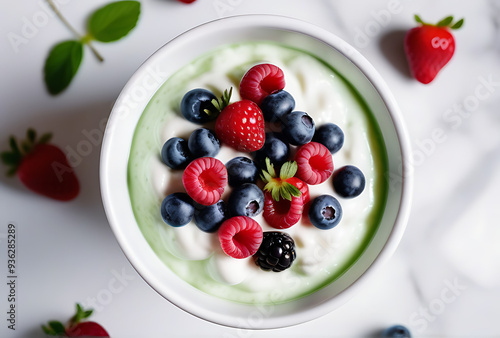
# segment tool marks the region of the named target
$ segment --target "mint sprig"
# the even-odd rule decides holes
[[[97,41],[105,43],[112,42],[120,39],[127,35],[136,25],[140,14],[140,2],[136,1],[117,1],[104,6],[96,10],[90,17],[87,23],[86,34],[82,35],[68,22],[56,6],[53,0],[46,0],[55,13],[76,37],[76,40],[68,40],[55,45],[50,51],[45,63],[44,70],[44,79],[48,92],[52,95],[58,95],[67,88],[78,71],[83,57],[84,45],[88,46],[100,62],[105,61],[93,46],[92,41]]]

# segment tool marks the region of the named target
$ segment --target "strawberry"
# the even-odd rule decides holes
[[[49,134],[44,134],[37,140],[36,132],[32,129],[28,129],[27,134],[27,139],[19,146],[13,135],[10,139],[10,144],[11,150],[1,153],[2,162],[10,167],[7,176],[13,176],[16,174],[22,183],[29,189],[35,192],[53,199],[61,201],[68,201],[74,199],[79,193],[80,188],[78,180],[64,153],[56,146],[48,143],[53,135]]]
[[[256,221],[249,217],[245,216],[235,216],[223,222],[218,231],[218,235],[222,250],[228,255],[234,258],[241,259],[251,256],[256,253],[262,241],[263,235],[262,227]]]
[[[263,171],[261,178],[267,184],[264,186],[265,194],[264,209],[263,216],[269,225],[275,228],[282,229],[288,228],[297,223],[301,218],[304,204],[309,201],[309,192],[307,184],[294,176],[297,171],[297,162],[288,162],[284,163],[280,170],[280,175],[278,178],[273,166],[268,158],[266,158],[267,171]]]
[[[194,160],[188,165],[183,174],[182,181],[188,195],[197,203],[208,206],[214,204],[220,200],[221,196],[224,191],[227,184],[227,171],[223,163],[218,159],[210,157],[203,157]]]
[[[265,137],[265,125],[262,112],[257,104],[249,100],[242,100],[231,104],[224,108],[219,115],[216,121],[215,130],[217,137],[225,144],[239,151],[246,152],[252,152],[260,149],[264,145]]]
[[[85,336],[96,337],[109,337],[109,335],[105,329],[99,324],[95,322],[91,321],[82,322],[75,325],[70,328],[66,329],[66,333],[68,337],[81,337]]]
[[[45,334],[62,337],[110,337],[106,330],[98,323],[91,321],[81,321],[88,318],[93,314],[93,310],[84,310],[79,303],[76,306],[76,313],[73,317],[72,316],[65,327],[60,321],[49,321],[47,325],[42,325],[42,328]]]
[[[455,51],[455,40],[449,29],[455,30],[460,28],[464,24],[462,19],[453,24],[453,17],[449,16],[439,22],[435,25],[423,22],[419,16],[415,14],[415,20],[421,25],[408,31],[405,36],[404,45],[405,51],[412,75],[420,82],[424,84],[429,84],[435,78],[438,73],[451,59]]]
[[[259,64],[249,69],[242,78],[240,84],[240,94],[242,98],[250,100],[260,105],[265,97],[274,92],[281,90],[285,87],[285,83],[283,71],[278,67],[272,64]]]
[[[331,152],[323,145],[316,142],[310,142],[298,148],[294,158],[298,166],[297,173],[297,177],[306,183],[312,185],[320,184],[326,180],[332,175],[334,167]]]

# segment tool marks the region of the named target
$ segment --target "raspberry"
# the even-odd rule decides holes
[[[256,221],[249,217],[245,216],[236,216],[224,221],[218,231],[218,235],[222,250],[228,255],[234,258],[240,259],[252,256],[258,249],[262,241],[263,233],[261,226]]]
[[[247,71],[240,82],[240,94],[242,98],[250,100],[260,105],[263,99],[270,94],[279,90],[281,90],[285,87],[285,83],[283,71],[277,66],[270,64],[258,64]]]
[[[302,195],[299,197],[293,197],[292,195],[291,201],[282,198],[278,201],[274,200],[270,192],[265,193],[264,209],[263,216],[267,223],[274,228],[281,229],[286,229],[297,223],[301,219],[304,202]]]
[[[293,238],[287,234],[282,232],[264,232],[262,243],[254,257],[256,263],[263,271],[269,271],[280,272],[290,267],[295,259],[296,258],[295,245]]]
[[[217,159],[210,157],[203,157],[194,160],[188,165],[183,174],[182,181],[188,195],[196,202],[203,205],[211,205],[219,201],[224,190],[227,184],[227,172],[223,163]]]
[[[306,183],[312,185],[320,184],[329,178],[333,172],[333,162],[331,153],[326,147],[319,143],[315,142],[310,142],[300,147],[297,152],[294,159],[298,165],[298,169],[296,175],[297,177]]]

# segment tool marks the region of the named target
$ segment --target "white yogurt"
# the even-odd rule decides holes
[[[363,245],[378,224],[375,216],[384,205],[385,185],[379,182],[383,180],[384,156],[385,149],[376,136],[378,131],[373,119],[351,87],[331,69],[306,53],[271,44],[262,43],[231,46],[206,55],[189,65],[174,76],[161,88],[145,111],[137,129],[131,154],[129,169],[131,198],[137,219],[143,233],[163,261],[173,270],[188,282],[208,293],[221,297],[241,302],[282,302],[311,292],[339,276],[360,253]],[[295,238],[297,258],[291,268],[281,273],[263,272],[250,258],[241,260],[229,257],[221,251],[216,234],[207,234],[198,229],[193,222],[181,228],[174,228],[164,224],[159,217],[159,205],[165,196],[174,192],[184,191],[181,180],[182,172],[169,170],[159,159],[159,150],[164,142],[175,136],[187,138],[192,131],[200,127],[186,120],[179,114],[178,107],[183,94],[192,88],[206,88],[221,92],[232,86],[233,92],[232,102],[239,100],[238,85],[243,73],[253,65],[262,62],[270,62],[281,68],[285,74],[286,90],[294,97],[296,104],[295,110],[306,111],[314,120],[317,127],[327,122],[336,123],[345,133],[344,147],[332,157],[335,170],[349,163],[361,169],[366,179],[366,187],[361,195],[353,199],[345,199],[338,196],[333,189],[331,178],[321,184],[309,187],[311,199],[323,194],[335,196],[342,204],[343,216],[339,225],[329,230],[321,230],[302,221],[288,229],[283,230]],[[250,156],[223,145],[217,157],[224,163],[237,156]],[[261,214],[254,218],[262,227],[264,231],[277,231],[267,225]],[[227,201],[230,190],[227,186],[222,198]],[[155,130],[156,135],[151,135],[146,125]],[[137,186],[147,180],[149,186]],[[157,214],[142,217],[144,212]],[[145,197],[143,193],[149,193],[155,197]]]

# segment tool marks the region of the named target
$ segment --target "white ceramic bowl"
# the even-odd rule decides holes
[[[265,15],[246,15],[217,20],[192,29],[169,42],[150,57],[131,78],[117,100],[108,122],[103,143],[100,172],[103,202],[108,219],[122,249],[132,264],[145,281],[161,295],[180,308],[196,316],[215,323],[238,328],[259,329],[283,327],[301,323],[321,316],[337,308],[358,291],[380,265],[390,257],[402,237],[409,213],[412,179],[403,175],[410,148],[397,105],[386,84],[370,63],[352,47],[331,33],[305,22],[285,17]],[[166,78],[191,60],[220,45],[252,40],[262,40],[275,41],[309,51],[335,67],[359,92],[373,112],[380,126],[387,149],[389,169],[386,177],[396,177],[391,183],[387,204],[380,227],[364,252],[352,267],[334,282],[320,290],[303,298],[282,304],[256,306],[234,303],[211,296],[193,287],[174,274],[156,255],[142,234],[135,220],[130,201],[127,183],[127,166],[132,139],[136,125],[149,100]]]

